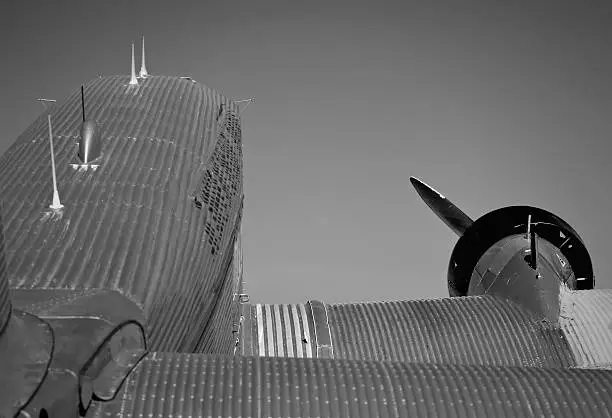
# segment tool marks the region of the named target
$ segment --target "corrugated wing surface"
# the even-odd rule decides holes
[[[129,86],[127,75],[97,78],[85,85],[86,111],[101,127],[103,151],[99,169],[73,169],[81,120],[80,95],[77,91],[51,109],[59,192],[65,208],[59,212],[49,211],[52,189],[46,114],[33,123],[6,152],[0,161],[0,195],[2,199],[10,286],[18,288],[106,289],[119,291],[139,305],[146,315],[150,346],[154,349],[192,351],[205,336],[202,328],[213,314],[220,289],[228,289],[224,267],[225,254],[233,250],[232,232],[236,229],[242,198],[242,161],[240,120],[231,104],[216,92],[198,83],[174,77],[150,77],[140,80],[138,86]]]
[[[247,311],[247,315],[250,314],[250,318],[243,322],[241,350],[242,355],[289,357],[312,357],[317,354],[314,344],[314,326],[311,312],[306,304],[253,304]]]
[[[387,360],[411,362],[458,364],[521,366],[568,367],[575,365],[573,354],[561,330],[541,321],[537,321],[519,306],[510,301],[489,296],[412,301],[329,305],[328,311],[335,358],[371,360]]]
[[[612,417],[612,372],[604,370],[579,370],[476,366],[460,366],[335,360],[256,357],[226,357],[151,353],[143,360],[125,383],[123,394],[112,402],[95,404],[89,412],[89,417],[302,417],[407,417],[420,416],[455,417]]]
[[[596,367],[612,369],[612,289],[598,289],[572,292],[564,295],[560,321],[563,330],[576,356],[578,367]]]

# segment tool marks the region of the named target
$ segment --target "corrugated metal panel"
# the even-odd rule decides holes
[[[236,322],[239,312],[239,307],[235,300],[233,291],[235,286],[233,270],[235,266],[234,259],[235,251],[228,251],[223,255],[224,259],[223,269],[219,274],[225,278],[221,289],[213,289],[217,296],[213,313],[210,317],[204,333],[196,348],[196,352],[226,354],[233,354],[235,345],[234,322]],[[233,237],[235,242],[238,231],[237,229]],[[234,245],[229,248],[235,248]]]
[[[541,321],[536,320],[513,302],[491,296],[479,296],[415,301],[334,305],[328,306],[330,325],[336,358],[434,363],[508,365],[522,366],[567,367],[574,365],[573,354],[563,335],[561,330]]]
[[[315,358],[334,358],[333,341],[332,343],[327,307],[323,302],[314,300],[308,302],[309,314],[312,315],[313,327],[315,354]]]
[[[91,417],[302,417],[399,417],[422,416],[466,417],[543,417],[608,417],[612,416],[612,372],[603,370],[551,369],[508,367],[462,366],[314,359],[243,357],[222,357],[153,353],[145,358],[125,383],[123,395],[112,402],[95,404],[87,415]]]
[[[102,129],[103,155],[98,170],[76,170],[69,164],[76,160],[76,148],[81,120],[80,94],[77,90],[64,101],[51,109],[59,192],[65,207],[61,212],[50,212],[51,183],[46,114],[33,123],[0,159],[0,193],[2,197],[9,279],[11,287],[24,288],[108,289],[121,292],[142,307],[147,318],[149,340],[153,349],[192,351],[202,336],[202,327],[212,315],[217,295],[213,290],[223,287],[226,276],[220,275],[224,252],[230,245],[242,199],[242,164],[240,122],[233,109],[222,96],[200,84],[174,77],[147,77],[137,86],[129,86],[127,75],[97,78],[85,85],[87,115],[96,119]],[[199,210],[194,203],[194,192],[209,199]],[[226,106],[224,117],[218,121],[219,109],[224,102]],[[204,178],[208,189],[202,192]]]
[[[303,304],[289,304],[285,305],[265,304],[254,304],[247,310],[250,314],[243,323],[244,328],[241,334],[243,341],[241,345],[243,355],[291,357],[312,357],[316,355],[315,339],[312,315],[310,308]]]
[[[11,302],[6,267],[6,263],[4,243],[3,225],[1,213],[0,214],[0,338],[11,317]],[[1,208],[1,202],[0,204],[0,210]]]
[[[241,321],[240,328],[239,351],[235,354],[243,356],[252,356],[256,355],[258,342],[257,337],[257,328],[256,326],[257,320],[254,306],[248,303],[243,303],[240,305]]]
[[[11,291],[14,307],[21,310],[40,317],[52,317],[56,316],[82,318],[97,318],[105,322],[119,324],[126,320],[135,321],[141,324],[145,323],[143,312],[137,305],[116,291],[94,289],[85,291],[64,289],[19,289]]]
[[[46,314],[63,305],[68,304],[75,300],[85,296],[93,295],[105,292],[104,290],[96,289],[83,289],[79,290],[63,289],[11,289],[11,297],[13,305],[19,309],[34,315]]]
[[[612,368],[612,289],[599,289],[570,292],[563,296],[560,324],[577,359],[577,367],[591,367]]]
[[[234,246],[232,273],[232,293],[238,298],[242,292],[243,286],[243,263],[242,242],[241,238],[242,234],[242,227],[241,229],[242,222],[240,218],[236,223],[238,229],[236,233],[235,239]],[[242,215],[242,208],[239,212],[240,215]]]
[[[5,277],[4,271],[4,267],[0,259],[0,336],[1,336],[10,319],[11,315],[11,302],[9,294],[8,283]]]
[[[241,238],[242,234],[241,229],[241,221],[239,224],[236,239],[234,246],[234,251],[232,265],[232,301],[230,302],[231,310],[232,325],[233,345],[232,354],[239,354],[239,348],[241,327],[243,319],[243,304],[242,300],[243,288],[243,266],[242,245]]]

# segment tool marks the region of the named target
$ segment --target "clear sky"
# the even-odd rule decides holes
[[[612,169],[610,162],[612,125],[612,1],[404,1],[392,2],[262,0],[258,1],[38,1],[20,0],[0,4],[0,154],[43,111],[35,97],[61,99],[96,75],[128,74],[130,43],[146,35],[147,69],[151,74],[188,75],[234,99],[257,97],[243,114],[245,185],[244,248],[245,278],[252,301],[297,303],[315,298],[330,302],[412,299],[447,296],[446,269],[456,237],[421,201],[408,181],[415,174],[444,194],[474,219],[493,209],[512,204],[532,204],[557,213],[579,232],[591,253],[598,287],[612,288],[612,261],[610,257]]]

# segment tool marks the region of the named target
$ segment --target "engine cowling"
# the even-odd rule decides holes
[[[588,252],[582,240],[576,231],[566,222],[559,217],[543,209],[530,206],[510,206],[495,210],[484,215],[473,223],[460,237],[453,250],[449,263],[447,277],[450,296],[465,296],[469,294],[470,284],[478,265],[488,262],[482,258],[487,256],[492,257],[490,250],[496,247],[500,247],[500,241],[508,240],[517,235],[526,235],[527,229],[532,229],[536,233],[537,238],[547,243],[546,247],[551,254],[548,258],[555,257],[553,247],[559,251],[559,264],[567,262],[577,280],[566,282],[567,288],[579,290],[594,288],[594,281],[592,263]],[[531,218],[531,226],[527,225]],[[530,260],[525,260],[526,265]]]

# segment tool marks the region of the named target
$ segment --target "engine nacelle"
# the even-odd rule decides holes
[[[505,267],[515,255],[522,251],[526,257],[525,264],[529,266],[531,256],[524,250],[525,244],[530,245],[530,238],[526,231],[531,230],[542,244],[538,259],[548,260],[551,265],[546,267],[567,278],[564,283],[571,289],[592,289],[594,285],[593,271],[590,256],[580,236],[569,224],[557,216],[545,210],[529,206],[511,206],[492,211],[477,219],[461,236],[455,246],[449,262],[448,273],[448,288],[451,296],[467,296],[474,287],[472,280],[478,279],[480,274],[486,274],[485,269],[490,272]],[[570,268],[575,280],[571,279],[566,267]],[[516,236],[523,237],[523,242]],[[529,218],[531,225],[527,225]]]
[[[571,226],[559,217],[545,210],[529,206],[511,206],[495,210],[474,221],[440,193],[417,178],[411,177],[411,183],[424,201],[441,220],[460,236],[450,258],[447,277],[450,296],[492,295],[512,300],[548,321],[557,322],[562,311],[564,294],[572,290],[593,289],[594,281],[591,259],[581,238]]]

